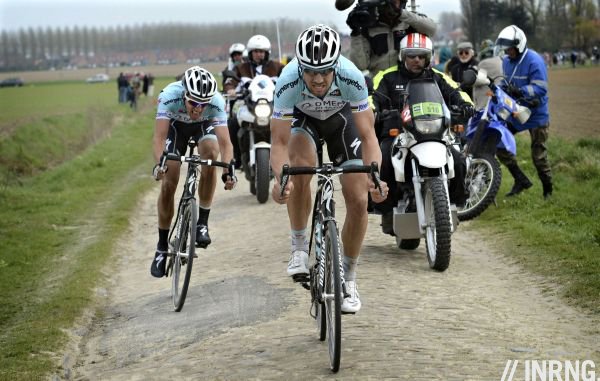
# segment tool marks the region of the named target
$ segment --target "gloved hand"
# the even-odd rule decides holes
[[[511,84],[509,84],[506,89],[506,92],[512,97],[516,99],[522,98],[523,97],[523,93],[520,89],[520,88]]]
[[[475,114],[475,109],[473,105],[468,103],[466,103],[461,106],[461,110],[462,116],[466,119],[468,119],[469,118]]]

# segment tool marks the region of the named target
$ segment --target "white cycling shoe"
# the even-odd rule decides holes
[[[308,262],[308,253],[304,251],[300,250],[296,250],[290,255],[290,259],[288,264],[287,271],[288,276],[295,276],[299,274],[304,275],[309,275]]]
[[[348,292],[349,296],[344,299],[341,308],[342,313],[353,314],[357,312],[361,309],[361,303],[359,293],[357,287],[356,281],[351,281],[347,280],[345,282],[347,294]]]

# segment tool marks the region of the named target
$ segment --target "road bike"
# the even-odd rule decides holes
[[[318,175],[316,193],[312,213],[312,223],[309,250],[309,274],[296,274],[293,279],[311,292],[311,305],[310,314],[316,321],[320,341],[328,340],[328,345],[331,369],[334,373],[339,370],[341,355],[341,307],[344,297],[349,296],[346,290],[340,246],[339,232],[335,216],[334,183],[335,176],[346,173],[370,173],[377,187],[381,192],[377,163],[373,163],[369,166],[362,166],[351,165],[338,168],[331,163],[324,163],[317,167],[292,167],[284,165],[281,174],[281,184],[282,196],[291,175]],[[319,163],[323,162],[319,155]]]
[[[193,153],[197,143],[193,137],[188,141],[188,156],[182,156],[172,153],[164,153],[162,162],[163,166],[166,160],[178,161],[182,163],[188,163],[187,173],[175,220],[169,232],[169,243],[168,258],[166,266],[166,276],[172,276],[172,299],[175,311],[179,312],[183,307],[187,293],[191,276],[193,261],[197,256],[195,252],[195,247],[198,212],[197,202],[195,197],[198,177],[198,166],[214,166],[228,168],[230,174],[234,173],[234,162],[228,163],[212,160],[202,159]]]

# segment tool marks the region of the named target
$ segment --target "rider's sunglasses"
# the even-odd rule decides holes
[[[317,75],[315,74],[327,75],[333,72],[334,70],[334,68],[329,68],[325,69],[304,69],[304,72],[310,75]]]
[[[410,59],[414,59],[419,58],[420,60],[424,60],[426,59],[426,55],[422,54],[407,54],[406,57]]]
[[[460,55],[469,55],[470,53],[470,51],[468,50],[459,50],[458,53]]]
[[[205,106],[210,102],[199,102],[188,97],[187,92],[184,96],[185,100],[194,108],[206,107]]]

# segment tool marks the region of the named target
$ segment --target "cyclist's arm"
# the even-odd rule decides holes
[[[374,130],[374,115],[371,108],[368,108],[360,112],[356,112],[352,113],[358,134],[358,136],[362,143],[362,157],[364,165],[368,165],[374,161],[380,165],[381,161],[381,153],[377,139]]]
[[[221,161],[228,163],[232,160],[233,156],[233,146],[231,142],[227,125],[219,125],[214,127],[215,132],[219,146],[221,157]],[[228,169],[224,169],[223,172],[228,174]]]
[[[159,162],[163,153],[165,149],[165,142],[168,134],[170,123],[170,119],[156,119],[155,123],[155,127],[153,141],[153,154],[154,160],[157,164]]]
[[[291,134],[291,120],[285,120],[272,118],[271,121],[271,166],[275,176],[276,181],[279,182],[282,168],[284,164],[289,164],[288,144]]]

